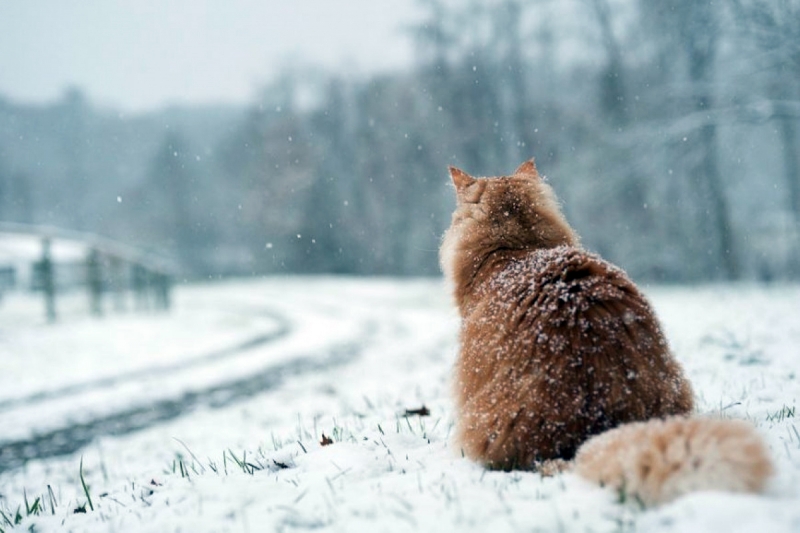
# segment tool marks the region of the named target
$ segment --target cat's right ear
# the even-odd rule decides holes
[[[449,166],[449,173],[457,191],[457,192],[461,192],[476,181],[475,179],[465,172],[453,166]]]
[[[535,165],[534,159],[531,158],[520,165],[516,170],[514,174],[516,175],[520,175],[535,179],[541,179]]]

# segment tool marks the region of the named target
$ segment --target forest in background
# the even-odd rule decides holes
[[[416,65],[408,71],[359,77],[300,65],[288,69],[246,107],[177,107],[130,116],[95,106],[79,89],[69,89],[59,101],[39,107],[0,100],[0,220],[58,226],[97,233],[173,256],[189,278],[272,273],[329,273],[403,275],[436,275],[438,243],[455,203],[445,168],[453,163],[474,175],[502,175],[533,156],[563,202],[568,217],[588,248],[625,267],[636,279],[675,282],[750,279],[797,279],[800,275],[800,0],[649,1],[643,0],[502,0],[456,4],[445,0],[419,0],[428,15],[419,26],[407,29],[417,46]]]

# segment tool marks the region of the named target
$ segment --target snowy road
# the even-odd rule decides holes
[[[329,303],[274,300],[269,308],[247,303],[247,296],[220,298],[215,303],[221,317],[256,321],[261,331],[243,331],[244,337],[227,346],[206,353],[182,354],[170,345],[150,348],[165,350],[169,355],[165,358],[149,357],[149,363],[133,365],[130,371],[89,379],[76,374],[73,381],[65,381],[54,387],[43,381],[38,389],[14,396],[11,383],[6,383],[0,404],[0,473],[20,466],[28,461],[76,452],[99,437],[109,435],[120,436],[189,414],[199,407],[221,408],[265,392],[298,375],[323,371],[354,361],[375,333],[376,323],[366,314],[350,308],[345,312],[331,312]],[[117,354],[104,352],[109,346],[95,345],[96,340],[83,347],[103,361],[113,360]],[[7,361],[17,355],[13,343],[5,348]],[[66,325],[54,326],[56,339],[60,328],[69,328],[69,317]],[[113,337],[115,324],[112,316],[109,333]],[[39,354],[43,360],[52,360],[52,354]],[[320,307],[320,313],[313,312],[314,307]],[[197,335],[209,335],[208,330]]]
[[[0,442],[0,472],[19,466],[32,459],[41,459],[75,452],[102,436],[120,436],[186,415],[201,406],[219,408],[273,389],[287,379],[306,373],[321,372],[356,359],[364,342],[368,342],[369,331],[365,330],[361,336],[353,341],[321,348],[312,355],[292,355],[288,361],[256,370],[249,376],[207,385],[203,388],[188,387],[178,395],[161,399],[143,398],[139,401],[129,401],[127,391],[141,389],[143,380],[163,380],[186,381],[187,375],[183,364],[172,378],[160,374],[156,378],[154,370],[138,372],[131,376],[107,379],[92,383],[85,389],[75,386],[62,389],[53,395],[41,394],[34,396],[32,401],[9,401],[10,407],[0,408],[0,422],[26,420],[31,411],[59,412],[67,423],[59,428],[42,430],[34,424],[6,425],[19,428],[32,436],[20,440]],[[129,405],[103,415],[82,416],[90,403],[96,402],[98,396],[107,396],[105,405]],[[257,348],[274,336],[265,335],[258,338],[224,352],[234,354]],[[228,379],[224,367],[219,369],[222,379]],[[174,372],[176,368],[170,367],[163,372]]]

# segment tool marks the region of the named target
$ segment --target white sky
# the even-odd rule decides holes
[[[410,64],[413,50],[410,37],[401,28],[413,22],[418,11],[415,0],[0,0],[0,95],[22,102],[40,102],[58,98],[69,84],[83,88],[90,98],[104,105],[135,111],[176,103],[244,103],[251,100],[259,88],[287,64],[319,65],[358,72],[400,68]]]

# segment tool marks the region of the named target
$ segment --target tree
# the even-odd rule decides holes
[[[151,231],[161,239],[163,244],[175,251],[186,271],[196,273],[199,269],[202,259],[199,253],[199,249],[203,242],[202,228],[198,223],[195,213],[197,202],[197,176],[192,164],[189,147],[184,137],[178,132],[168,132],[151,158],[147,184],[144,190],[145,211],[149,214]]]
[[[627,125],[628,119],[626,76],[622,48],[614,32],[612,21],[613,12],[608,0],[585,0],[593,10],[598,26],[601,31],[601,40],[606,56],[606,62],[602,70],[600,81],[600,108],[615,127],[623,127]]]
[[[359,271],[357,257],[362,248],[358,234],[358,217],[355,213],[362,209],[358,187],[363,185],[356,180],[358,151],[356,134],[355,115],[356,98],[353,88],[342,79],[332,78],[327,83],[324,100],[320,108],[311,115],[310,124],[318,139],[315,147],[313,177],[303,209],[304,218],[302,224],[301,235],[306,235],[308,269],[313,272],[355,273]]]
[[[764,54],[758,57],[758,61],[769,66],[770,75],[766,82],[767,98],[772,101],[772,118],[777,121],[782,143],[784,178],[787,190],[788,208],[800,228],[800,149],[798,131],[798,120],[800,116],[800,0],[773,1],[761,0],[732,0],[733,11],[741,28],[757,45]]]
[[[701,231],[692,232],[695,257],[708,257],[710,262],[703,268],[705,277],[739,278],[741,271],[730,207],[719,164],[718,145],[718,126],[715,119],[716,62],[721,31],[721,3],[697,2],[693,0],[680,0],[669,3],[640,2],[641,9],[649,15],[650,30],[658,29],[664,37],[659,44],[664,51],[662,57],[681,61],[687,81],[681,86],[680,82],[673,81],[673,87],[679,87],[678,96],[685,104],[684,111],[673,118],[693,125],[679,130],[684,142],[674,144],[682,147],[681,154],[675,156],[686,163],[686,173],[691,191],[684,199],[693,202],[695,209],[693,214]],[[676,50],[681,54],[669,53]]]
[[[33,200],[31,188],[31,180],[28,174],[21,172],[13,173],[5,161],[5,157],[2,147],[0,147],[0,221],[10,221],[22,223],[32,223],[34,218],[33,209]]]
[[[65,92],[58,106],[63,122],[62,142],[63,158],[65,165],[66,188],[63,192],[64,196],[76,203],[80,203],[85,199],[90,188],[90,179],[87,172],[87,145],[89,134],[88,121],[90,110],[86,97],[80,89],[75,87],[70,87]],[[70,210],[71,223],[80,228],[85,229],[87,210],[81,209]]]
[[[10,180],[8,175],[8,171],[5,167],[2,147],[0,147],[0,221],[8,219],[8,206],[11,202],[9,191]]]

